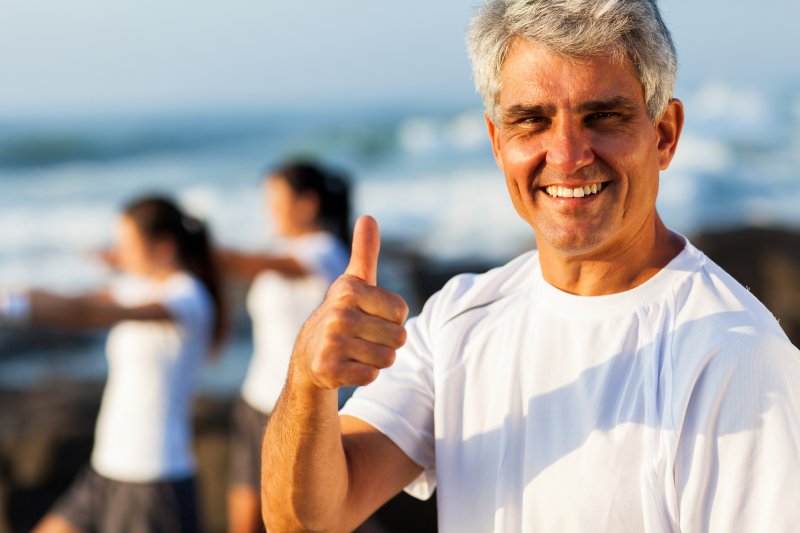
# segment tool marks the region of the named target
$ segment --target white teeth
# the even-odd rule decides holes
[[[545,190],[551,197],[561,197],[570,198],[574,197],[578,198],[590,195],[591,194],[595,194],[602,189],[602,183],[593,183],[593,184],[580,187],[571,188],[567,188],[560,186],[551,185],[546,187]]]

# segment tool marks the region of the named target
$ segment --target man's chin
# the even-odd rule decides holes
[[[573,230],[565,232],[566,231],[551,232],[550,234],[537,232],[537,244],[540,250],[546,248],[550,251],[566,257],[574,257],[590,255],[595,252],[599,251],[605,241],[605,235],[601,232],[594,229],[588,229],[584,231],[579,231]]]

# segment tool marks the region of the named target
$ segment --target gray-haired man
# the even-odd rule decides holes
[[[655,208],[660,170],[667,168],[675,152],[683,123],[683,104],[672,98],[676,52],[652,0],[495,0],[487,3],[472,22],[469,41],[476,81],[485,101],[489,136],[517,212],[535,230],[538,249],[486,274],[455,277],[403,328],[407,308],[400,298],[374,285],[379,242],[376,222],[366,217],[357,224],[350,266],[299,335],[286,388],[267,428],[264,447],[264,515],[270,530],[350,530],[401,489],[425,497],[437,486],[440,531],[790,531],[800,521],[800,356],[765,307],[681,236],[666,229]],[[336,387],[367,384],[352,398],[339,417],[336,411]]]

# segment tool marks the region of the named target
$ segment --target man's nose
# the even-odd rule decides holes
[[[563,122],[552,129],[547,148],[546,163],[550,166],[564,174],[572,174],[593,162],[594,156],[591,146],[589,133],[577,125],[567,122]]]

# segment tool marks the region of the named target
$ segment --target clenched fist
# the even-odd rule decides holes
[[[380,370],[393,364],[397,350],[406,342],[406,332],[403,324],[408,314],[408,306],[399,295],[376,286],[380,237],[377,223],[372,217],[364,216],[357,221],[354,231],[351,258],[345,273],[332,284],[323,303],[311,316],[300,331],[294,350],[293,361],[294,380],[315,389],[335,389],[342,386],[368,384],[376,379]]]

